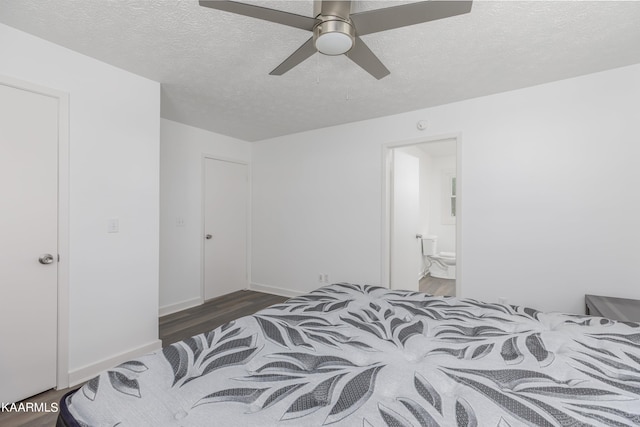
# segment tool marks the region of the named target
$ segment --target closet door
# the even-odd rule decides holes
[[[0,82],[0,235],[0,338],[0,402],[15,402],[56,386],[57,352],[57,331],[58,175],[58,99],[34,92],[6,85]]]
[[[204,163],[205,174],[204,241],[204,299],[206,300],[247,288],[248,283],[247,242],[249,185],[248,180],[248,165],[240,163],[209,158],[205,158]]]

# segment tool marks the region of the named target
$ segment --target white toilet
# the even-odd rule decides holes
[[[456,254],[453,252],[437,252],[437,236],[427,236],[422,239],[422,253],[427,261],[427,272],[433,277],[447,279],[456,279]]]

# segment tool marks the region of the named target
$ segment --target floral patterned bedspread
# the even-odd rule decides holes
[[[640,426],[640,325],[593,317],[541,312],[531,309],[449,297],[435,297],[420,293],[343,283],[327,286],[175,344],[102,373],[65,401],[79,425],[104,426],[410,426],[574,426],[589,425]]]

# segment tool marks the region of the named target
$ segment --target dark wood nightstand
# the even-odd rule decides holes
[[[605,317],[614,320],[625,321],[640,322],[640,300],[601,296],[591,295],[585,295],[586,313],[588,315]]]

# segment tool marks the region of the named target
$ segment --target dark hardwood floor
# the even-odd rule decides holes
[[[159,336],[164,346],[216,328],[221,325],[235,319],[252,314],[259,310],[271,305],[283,302],[288,298],[253,291],[243,290],[207,301],[202,305],[161,317],[159,321]],[[32,413],[0,412],[0,427],[55,427],[57,412],[38,412]],[[50,409],[52,403],[58,403],[63,395],[77,387],[61,390],[50,390],[27,399],[22,402],[45,403]]]
[[[257,311],[272,305],[280,303],[289,298],[252,291],[243,290],[210,300],[199,306],[161,317],[159,321],[159,337],[162,341],[162,345],[166,346],[194,335],[214,329],[219,326],[232,320],[255,313]]]

